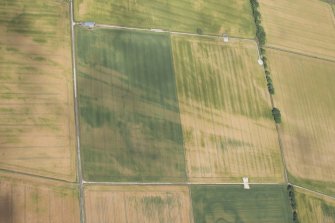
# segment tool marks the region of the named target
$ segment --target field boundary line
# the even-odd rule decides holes
[[[120,26],[116,25],[100,24],[96,23],[94,28],[92,29],[101,28],[109,29],[124,30],[143,31],[147,32],[160,33],[168,33],[172,35],[181,35],[201,37],[216,38],[221,38],[222,36],[223,35],[207,34],[202,34],[183,32],[174,31],[159,29],[142,28],[134,27]],[[229,38],[238,40],[249,41],[257,41],[253,38],[250,38],[233,36],[229,36]],[[75,22],[72,24],[76,25],[80,25],[81,22]]]
[[[280,125],[276,123],[275,126],[276,124],[276,129],[278,137],[278,141],[281,155],[282,159],[283,167],[284,171],[284,175],[286,183],[289,184],[289,180],[288,173],[287,165],[284,151],[284,147],[281,136],[280,131]],[[274,101],[272,96],[270,93],[271,101],[273,108],[275,108],[274,103]]]
[[[85,185],[99,185],[104,186],[102,185],[111,186],[139,186],[143,185],[152,186],[180,186],[199,185],[244,185],[244,183],[243,182],[239,183],[220,183],[206,182],[202,183],[192,182],[174,182],[176,183],[168,182],[99,182],[87,181],[83,181],[84,186]],[[248,183],[251,185],[283,185],[283,183],[279,183],[275,182],[277,183]]]
[[[304,53],[296,51],[291,50],[278,47],[272,46],[265,46],[265,48],[275,50],[289,53],[298,55],[311,58],[317,59],[330,62],[335,63],[335,58],[333,59],[317,56],[312,55],[307,53]]]
[[[19,171],[6,169],[2,168],[0,168],[0,172],[16,175],[28,176],[28,177],[44,179],[44,180],[53,181],[61,182],[74,185],[78,185],[76,184],[78,183],[70,181],[57,178],[52,177],[44,176],[37,174],[27,173]]]
[[[175,182],[177,183],[162,182],[156,183],[158,182],[99,182],[83,181],[83,184],[87,186],[91,185],[94,186],[188,186],[189,191],[191,189],[189,186],[197,185],[200,186],[204,186],[209,185],[207,186],[212,186],[219,185],[217,186],[224,185],[239,185],[243,186],[245,184],[241,183],[216,183],[210,182],[206,183],[206,182],[202,183],[188,182],[180,182],[182,183]],[[324,194],[324,193],[312,190],[305,187],[300,186],[293,184],[289,183],[294,187],[299,188],[321,196],[327,197],[331,199],[335,200],[335,197],[330,195]],[[275,185],[285,185],[285,183],[249,183],[249,185],[270,185],[268,186]],[[242,186],[241,189],[243,189]]]
[[[76,23],[74,21],[74,17],[73,0],[69,1],[70,18],[71,40],[72,62],[73,81],[74,105],[75,124],[76,138],[76,151],[77,155],[76,159],[77,163],[77,179],[79,186],[79,199],[80,219],[80,223],[85,223],[85,218],[86,216],[85,209],[84,190],[82,174],[81,158],[80,147],[80,131],[79,124],[78,109],[77,80],[76,63],[75,44],[75,40],[74,27]]]
[[[335,200],[335,196],[328,195],[324,193],[316,191],[300,186],[293,184],[291,184],[292,186],[306,191],[310,192],[314,194],[318,194],[317,195],[332,199],[333,200]]]

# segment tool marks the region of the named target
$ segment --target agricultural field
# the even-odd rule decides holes
[[[69,4],[64,1],[21,1],[1,0],[0,5],[0,130],[0,168],[5,169],[71,181],[75,181],[75,155],[73,97],[71,63],[71,53],[69,15]]]
[[[0,223],[7,223],[11,222],[15,223],[34,222],[52,223],[56,222],[77,223],[79,222],[79,211],[78,190],[72,183],[60,183],[56,181],[43,180],[39,178],[26,177],[21,175],[13,175],[0,172]]]
[[[255,34],[255,26],[253,22],[249,0],[224,0],[226,1],[212,0],[208,1],[202,0],[144,0],[139,1],[135,0],[124,1],[122,0],[77,0],[75,3],[75,19],[81,21],[93,21],[104,24],[110,24],[130,27],[151,28],[158,28],[168,30],[194,33],[219,34],[228,33],[229,35],[236,36],[254,38]]]
[[[332,195],[335,195],[335,171],[334,167],[335,157],[335,103],[334,99],[335,91],[333,84],[335,80],[334,72],[335,68],[335,63],[292,54],[274,50],[267,50],[267,54],[274,82],[277,90],[274,99],[276,106],[281,109],[282,115],[282,122],[280,130],[287,166],[290,176],[290,181],[301,186],[305,186],[314,190],[326,192]]]
[[[86,217],[87,223],[104,222],[131,223],[145,222],[146,223],[193,223],[193,218],[191,214],[191,205],[188,187],[166,186],[86,186],[85,191]]]
[[[76,49],[78,57],[77,63],[78,67],[78,83],[80,119],[81,143],[84,179],[94,181],[148,181],[152,182],[167,181],[185,181],[186,176],[183,140],[172,60],[170,38],[167,34],[154,34],[143,32],[133,32],[117,30],[105,30],[99,29],[92,31],[76,28],[77,44]]]
[[[293,1],[287,0],[275,1],[263,0],[259,0],[260,4],[260,10],[262,17],[262,24],[264,24],[267,36],[267,46],[274,47],[297,52],[330,59],[335,60],[335,19],[330,4],[317,0],[297,0]]]
[[[213,186],[193,185],[191,189],[194,218],[194,223],[224,223],[229,222],[268,223],[291,223],[291,211],[288,202],[288,196],[285,186],[277,185],[252,185],[250,190],[244,190],[242,185]]]
[[[283,168],[277,134],[271,113],[271,108],[269,95],[266,89],[266,84],[263,71],[257,62],[258,56],[255,43],[251,41],[237,41],[231,40],[227,45],[221,39],[176,36],[172,36],[172,44],[177,87],[187,164],[187,171],[190,182],[241,182],[242,176],[248,176],[252,182],[283,182]]]
[[[300,222],[307,223],[335,223],[335,200],[331,199],[321,196],[319,196],[313,193],[307,192],[298,188],[295,188],[295,196],[297,204],[297,208],[298,218]]]

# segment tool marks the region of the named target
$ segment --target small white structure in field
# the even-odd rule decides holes
[[[264,63],[262,59],[260,57],[258,60],[259,65],[261,65],[261,67]]]
[[[96,23],[94,22],[85,22],[81,23],[81,25],[87,28],[92,29],[95,27]]]
[[[245,189],[250,189],[250,187],[248,177],[243,177],[244,190]]]
[[[229,40],[228,34],[224,33],[226,34],[223,34],[223,38],[224,42],[228,42]]]

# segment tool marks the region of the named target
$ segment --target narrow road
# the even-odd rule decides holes
[[[77,81],[76,64],[75,45],[74,26],[77,24],[74,22],[73,7],[73,0],[70,0],[70,17],[71,27],[72,59],[73,74],[74,100],[75,125],[76,131],[76,137],[77,143],[76,141],[77,149],[77,180],[79,184],[79,191],[80,213],[80,221],[81,223],[85,223],[85,208],[84,189],[82,173],[81,159],[80,146],[80,132],[79,123],[78,108],[77,87]]]
[[[158,183],[154,182],[90,182],[84,181],[83,184],[86,185],[106,185],[117,186],[140,185],[145,186],[143,185],[152,186],[167,186],[165,185],[174,186],[180,186],[199,185],[245,185],[241,182],[242,183],[214,183],[208,182],[210,183],[203,182],[205,183],[186,182],[175,182],[177,183],[161,182]],[[249,181],[249,185],[283,185],[283,183],[250,183]],[[241,180],[242,182],[242,177]]]
[[[183,32],[171,31],[160,29],[154,29],[143,28],[129,27],[112,25],[102,24],[96,24],[95,27],[98,28],[118,29],[124,30],[143,31],[149,32],[164,33],[168,33],[176,35],[181,35],[196,36],[201,37],[216,38],[223,37],[220,35],[200,34]],[[246,38],[231,36],[228,37],[231,39],[233,39],[247,41],[255,41],[255,39],[251,38]],[[79,24],[80,22],[76,23]]]

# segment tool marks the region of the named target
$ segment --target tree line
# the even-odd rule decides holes
[[[290,183],[287,187],[289,198],[290,203],[292,210],[292,219],[294,223],[299,223],[296,207],[297,207],[296,202],[294,190],[294,188]]]
[[[269,70],[268,63],[266,55],[266,51],[264,46],[266,42],[266,34],[264,28],[261,24],[261,15],[258,9],[259,9],[259,4],[257,0],[250,0],[253,15],[255,24],[256,26],[256,37],[259,45],[260,55],[261,59],[262,59],[266,77],[267,85],[268,90],[271,95],[275,95],[275,90],[271,76],[271,74]],[[277,108],[273,108],[272,112],[274,119],[276,123],[281,123],[281,114],[279,109]]]

